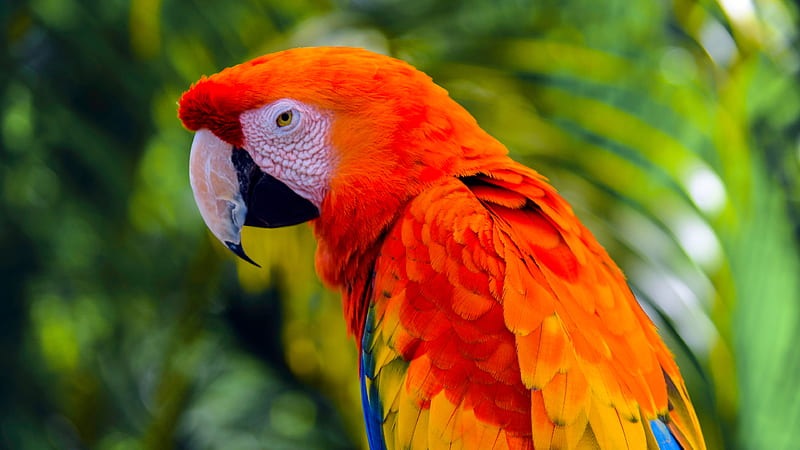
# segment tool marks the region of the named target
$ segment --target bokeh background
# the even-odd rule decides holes
[[[712,449],[796,449],[800,417],[800,104],[799,4],[780,0],[580,0],[558,1],[243,0],[235,2],[175,0],[9,0],[0,2],[0,355],[0,449],[345,449],[364,447],[354,345],[345,333],[338,296],[322,288],[313,271],[314,243],[307,225],[278,230],[247,230],[248,253],[265,267],[261,271],[236,261],[207,233],[193,203],[186,169],[191,136],[176,119],[176,99],[198,77],[268,52],[306,45],[357,45],[402,58],[425,70],[521,160],[549,177],[628,274],[630,282],[678,358]]]

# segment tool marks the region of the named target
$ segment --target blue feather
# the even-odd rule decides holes
[[[660,450],[682,450],[682,447],[677,442],[665,424],[659,420],[651,420],[650,425]]]
[[[374,330],[372,328],[374,317],[374,313],[371,307],[366,320],[362,342],[362,349],[360,373],[360,377],[362,401],[362,405],[367,431],[369,446],[371,450],[386,450],[386,446],[382,426],[382,409],[376,383],[372,382],[369,388],[367,388],[367,379],[373,380],[375,369],[375,363],[373,355],[369,350],[371,348]]]

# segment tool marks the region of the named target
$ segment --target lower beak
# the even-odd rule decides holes
[[[244,251],[241,241],[241,230],[244,225],[268,228],[274,228],[298,224],[319,217],[319,210],[315,205],[272,176],[261,171],[246,151],[224,142],[207,129],[202,129],[196,132],[192,145],[190,157],[190,181],[198,208],[207,226],[216,237],[240,258],[258,266]]]

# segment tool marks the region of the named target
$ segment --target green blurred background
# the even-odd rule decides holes
[[[345,333],[338,296],[323,289],[313,271],[314,244],[308,227],[247,231],[248,253],[265,267],[262,271],[236,261],[207,233],[192,200],[186,169],[191,136],[176,119],[176,99],[198,77],[268,52],[305,45],[354,45],[401,57],[430,74],[521,160],[549,177],[628,274],[630,282],[679,360],[711,448],[796,449],[800,417],[800,251],[800,65],[798,3],[775,0],[548,1],[248,0],[229,2],[163,0],[13,0],[0,3],[3,37],[0,58],[0,445],[1,449],[343,449],[364,446],[354,346]]]

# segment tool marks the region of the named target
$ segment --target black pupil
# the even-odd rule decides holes
[[[283,122],[287,122],[290,120],[290,116],[288,112],[285,112],[280,115],[280,120]]]

